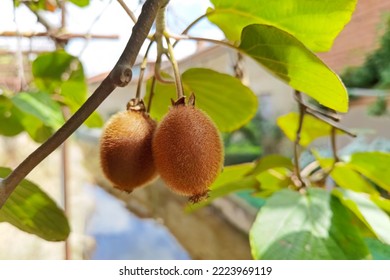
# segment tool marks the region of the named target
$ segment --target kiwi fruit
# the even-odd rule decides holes
[[[209,187],[215,180],[218,176],[223,166],[224,153],[221,138],[217,128],[211,119],[202,111],[191,104],[186,105],[183,99],[175,102],[156,129],[152,144],[153,153],[156,167],[161,177],[168,187],[177,193],[189,197],[189,201],[196,202],[208,197]]]
[[[116,114],[111,117],[104,127],[100,141],[100,161],[103,172],[108,180],[117,188],[127,192],[132,192],[134,188],[145,185],[156,177],[157,173],[153,159],[152,148],[152,138],[157,125],[155,121],[146,113],[143,106],[140,107],[138,106],[128,106],[128,110]]]

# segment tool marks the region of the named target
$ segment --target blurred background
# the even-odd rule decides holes
[[[19,230],[6,223],[0,223],[0,259],[251,259],[248,232],[258,210],[264,203],[263,199],[251,196],[250,192],[240,192],[216,200],[210,205],[195,211],[185,210],[186,199],[171,193],[159,179],[148,187],[135,190],[131,195],[113,189],[100,170],[98,146],[101,128],[90,128],[83,126],[68,140],[66,145],[52,154],[27,177],[37,183],[66,210],[72,231],[68,242],[49,242]],[[67,33],[76,35],[67,41],[65,48],[68,53],[80,58],[88,84],[88,92],[92,93],[113,67],[128,40],[133,23],[117,0],[91,0],[89,5],[81,8],[67,2],[65,12],[59,11],[34,13],[22,4],[15,8],[12,0],[3,0],[0,4],[0,95],[7,91],[21,91],[31,79],[31,61],[41,53],[54,50],[56,45],[45,32],[47,27],[42,22],[41,17],[51,25],[58,27],[65,23]],[[342,124],[360,135],[354,140],[341,135],[338,141],[341,156],[358,151],[382,150],[390,153],[390,126],[388,109],[390,85],[390,1],[375,0],[367,1],[360,0],[350,22],[337,38],[331,51],[318,55],[341,76],[350,93],[350,111],[342,117]],[[283,135],[276,123],[277,117],[297,109],[292,89],[274,77],[252,60],[222,46],[187,41],[179,43],[175,50],[181,72],[193,67],[203,67],[230,74],[242,80],[256,95],[259,101],[258,113],[248,124],[236,131],[222,134],[225,147],[225,165],[251,162],[262,156],[277,153],[291,157],[294,147]],[[207,0],[189,1],[172,0],[168,10],[168,27],[175,35],[180,33],[192,22],[212,5]],[[23,132],[15,137],[0,137],[0,165],[14,167],[39,145]],[[104,121],[120,110],[136,92],[140,64],[147,46],[143,46],[135,67],[132,82],[126,88],[117,88],[97,110]],[[215,26],[203,19],[191,32],[192,35],[220,39],[224,36]],[[325,154],[331,154],[329,139],[318,139],[312,145]],[[126,5],[138,15],[143,1],[127,0]],[[311,154],[303,154],[301,160],[303,164],[311,162]],[[145,74],[150,76],[154,65],[150,63]],[[149,60],[153,60],[156,51],[152,51]],[[168,63],[162,62],[168,71]]]

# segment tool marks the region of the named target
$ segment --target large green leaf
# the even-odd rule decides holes
[[[303,125],[301,130],[300,139],[300,145],[305,146],[309,145],[312,141],[320,137],[327,136],[331,134],[332,127],[328,124],[322,121],[321,121],[310,115],[305,115],[303,121]],[[277,119],[277,124],[288,138],[292,141],[295,141],[296,137],[297,130],[299,125],[299,114],[296,112],[292,112],[285,115],[281,116]],[[337,133],[341,133],[341,131],[336,130]]]
[[[254,176],[246,177],[246,175],[255,165],[251,163],[246,163],[244,164],[234,165],[225,167],[216,180],[210,187],[210,192],[209,197],[205,200],[195,204],[189,204],[186,208],[187,211],[193,211],[205,206],[211,203],[215,199],[229,194],[241,190],[255,190],[259,188],[259,183]]]
[[[384,189],[390,192],[390,153],[378,152],[361,152],[352,154],[349,163],[351,167],[365,176]]]
[[[334,167],[330,174],[330,175],[337,184],[338,185],[343,188],[358,192],[362,192],[370,194],[379,194],[373,185],[364,178],[357,172],[349,167],[346,163],[338,162]]]
[[[329,67],[299,41],[289,34],[275,27],[264,25],[254,24],[244,28],[242,32],[241,43],[239,48],[269,70],[273,74],[283,80],[298,91],[305,93],[315,99],[321,104],[332,109],[345,113],[348,109],[348,95],[346,89],[337,74],[332,71]]]
[[[41,190],[38,186],[27,180],[23,180],[17,187],[0,210],[0,222],[7,222],[26,232],[34,234],[48,241],[62,241],[66,239],[70,232],[69,224],[63,212],[50,197]],[[4,178],[10,174],[11,170],[0,166],[0,178]]]
[[[249,1],[235,0],[210,0],[214,5],[214,9],[208,9],[208,16],[209,20],[219,26],[229,40],[234,41],[240,40],[241,32],[245,26],[252,24],[265,24],[274,26],[287,32],[293,35],[314,51],[328,51],[331,47],[335,38],[344,27],[348,23],[355,8],[357,0],[323,0],[319,1],[307,0],[280,0],[276,1],[262,0],[253,0]]]
[[[385,243],[390,244],[390,217],[383,211],[373,202],[365,194],[353,192],[354,191],[339,189],[334,189],[333,192],[340,200],[343,204],[351,210],[380,240]]]
[[[61,108],[59,104],[53,100],[49,94],[41,92],[32,93],[23,92],[16,95],[11,99],[13,103],[17,108],[26,113],[34,116],[41,120],[44,124],[53,128],[56,129],[60,128],[64,124],[64,119],[61,112]]]
[[[13,105],[11,100],[5,96],[4,95],[0,95],[0,134],[6,136],[14,136],[18,134],[24,130],[24,128],[15,114],[13,113],[14,109],[14,105]]]
[[[358,230],[351,222],[351,214],[337,199],[333,197],[326,190],[309,188],[305,195],[289,190],[283,190],[276,193],[266,201],[266,205],[261,208],[250,232],[250,241],[252,254],[255,259],[362,259],[368,257],[368,251]]]
[[[192,68],[182,73],[182,80],[185,92],[188,97],[193,91],[196,97],[196,106],[206,112],[216,124],[219,129],[227,132],[235,130],[239,128],[251,120],[254,116],[258,108],[257,98],[249,88],[242,84],[240,80],[226,74],[220,73],[210,69],[200,68]],[[174,84],[165,84],[157,83],[150,112],[153,118],[160,120],[168,111],[170,104],[170,98],[176,99],[176,92]],[[150,97],[150,82],[149,80],[147,92],[145,99],[147,104]]]

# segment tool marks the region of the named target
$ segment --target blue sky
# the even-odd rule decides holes
[[[71,32],[81,33],[90,31],[96,34],[116,34],[120,36],[120,40],[90,40],[87,45],[85,39],[78,39],[72,40],[67,49],[71,54],[76,55],[82,53],[81,57],[88,76],[92,76],[104,72],[108,71],[113,67],[122,51],[130,35],[133,24],[131,20],[121,7],[116,0],[91,0],[91,5],[86,8],[80,8],[68,3],[67,29]],[[209,0],[171,0],[169,5],[168,22],[168,27],[171,32],[178,33],[183,30],[186,26],[196,18],[205,12],[207,8],[211,6]],[[44,28],[36,22],[36,18],[26,8],[22,7],[18,8],[14,15],[12,0],[2,0],[0,3],[0,32],[9,31],[31,32],[44,31]],[[49,40],[40,38],[32,40],[24,39],[18,42],[16,39],[0,39],[0,48],[16,49],[20,44],[24,50],[29,49],[30,44],[36,49],[50,49],[54,46]],[[191,34],[206,37],[222,37],[221,32],[205,20],[195,27]],[[180,59],[192,53],[195,49],[195,43],[187,41],[179,44],[176,50],[176,57]],[[137,6],[138,0],[128,0],[124,2],[137,14],[142,10]],[[45,13],[44,15],[53,23],[59,23],[59,13]],[[96,17],[101,14],[100,18],[93,24]],[[150,53],[153,57],[154,52]],[[141,52],[145,50],[145,46]]]

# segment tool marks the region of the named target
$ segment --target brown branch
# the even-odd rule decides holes
[[[322,121],[352,137],[356,137],[356,134],[353,133],[344,128],[338,123],[340,119],[338,117],[315,108],[309,106],[303,102],[302,98],[298,98],[296,94],[295,96],[295,100],[305,109],[305,113],[314,117]]]
[[[66,0],[62,0],[60,1],[61,17],[61,29],[65,29],[66,27]]]
[[[179,99],[183,97],[184,95],[184,91],[181,79],[181,77],[179,69],[178,64],[174,56],[174,53],[172,45],[168,37],[166,37],[166,40],[168,48],[169,60],[171,63],[174,74],[175,79],[176,91],[177,95],[177,99]]]
[[[340,161],[340,160],[337,154],[336,137],[336,127],[333,126],[331,132],[331,142],[332,154],[334,159],[334,163],[333,165]]]
[[[299,149],[300,143],[301,133],[303,126],[303,122],[305,113],[306,113],[304,105],[303,105],[301,93],[299,91],[295,90],[295,96],[297,101],[298,99],[299,111],[299,122],[298,127],[296,133],[296,138],[294,142],[294,156],[295,174],[299,182],[299,188],[302,188],[306,186],[305,183],[302,178],[301,173],[299,161]]]
[[[143,6],[141,14],[137,23],[133,28],[131,36],[123,52],[118,61],[108,76],[100,85],[91,96],[69,120],[44,143],[33,152],[8,176],[4,179],[0,181],[0,209],[19,183],[44,159],[65,141],[95,110],[110,94],[117,86],[125,86],[130,82],[132,75],[131,68],[134,64],[137,56],[143,43],[148,35],[161,4],[162,0],[147,0]]]
[[[147,112],[150,113],[151,107],[152,105],[152,101],[154,96],[156,84],[156,77],[154,76],[153,75],[152,80],[150,91],[150,95],[147,106]]]
[[[315,112],[308,110],[306,110],[306,113],[326,123],[352,137],[356,137],[356,134],[355,134],[350,131],[349,131],[345,128],[344,128],[336,122],[333,121],[323,116],[318,114]]]
[[[147,58],[152,45],[153,45],[154,41],[151,41],[148,46],[146,51],[142,62],[140,68],[140,72],[138,80],[137,88],[136,93],[136,99],[140,100],[141,96],[141,90],[143,82],[144,76],[148,61]]]

